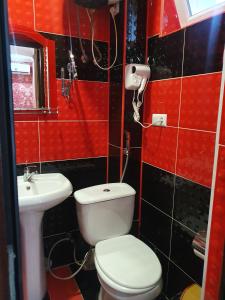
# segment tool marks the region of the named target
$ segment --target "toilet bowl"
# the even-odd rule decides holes
[[[143,242],[131,235],[122,236],[97,243],[95,250],[95,264],[97,271],[99,280],[101,284],[101,289],[99,295],[99,300],[151,300],[156,298],[160,293],[162,289],[162,271],[160,263],[154,252],[146,245]]]
[[[162,270],[161,265],[155,253],[145,243],[133,236],[128,234],[132,224],[134,210],[135,190],[127,184],[123,183],[110,183],[86,188],[75,192],[74,196],[76,200],[76,209],[80,231],[83,237],[87,243],[95,247],[95,264],[101,287],[98,300],[153,300],[161,293],[162,287]]]

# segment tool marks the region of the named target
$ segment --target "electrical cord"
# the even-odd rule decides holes
[[[89,254],[91,250],[90,250],[86,253],[82,262],[79,262],[76,257],[76,248],[74,244],[74,250],[73,254],[74,256],[74,260],[77,265],[79,265],[79,268],[72,274],[66,277],[61,277],[57,275],[52,271],[50,263],[51,262],[51,258],[53,251],[56,247],[59,244],[65,241],[71,241],[71,239],[69,238],[65,238],[58,241],[54,244],[53,245],[50,250],[47,260],[47,264],[49,273],[56,279],[63,280],[67,280],[71,279],[77,275],[81,270],[84,266],[88,258]]]
[[[91,48],[93,59],[95,65],[102,70],[107,71],[113,68],[117,60],[118,52],[118,35],[116,22],[115,17],[115,8],[113,7],[110,8],[110,13],[112,17],[114,26],[115,36],[115,57],[113,63],[108,67],[104,67],[100,66],[97,59],[96,58],[94,48],[94,34],[95,36],[94,27],[94,21],[93,14],[90,15],[90,14],[87,8],[86,10],[90,20],[91,26]]]
[[[149,79],[149,77],[146,83],[146,84],[142,93],[141,100],[139,99],[140,95],[140,94],[138,91],[137,98],[137,103],[136,100],[136,92],[134,89],[132,104],[134,109],[134,113],[133,118],[134,116],[134,121],[144,128],[146,129],[152,126],[152,124],[150,124],[144,125],[144,124],[140,122],[140,115],[139,111],[141,107],[143,104],[144,100],[144,96],[148,85]]]

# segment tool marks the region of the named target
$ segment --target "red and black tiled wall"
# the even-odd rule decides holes
[[[194,255],[192,247],[192,240],[199,231],[207,229],[211,189],[218,108],[220,92],[223,52],[225,37],[225,15],[219,15],[183,30],[179,30],[168,35],[161,32],[161,36],[155,34],[159,34],[160,27],[155,26],[155,31],[149,31],[148,46],[149,63],[151,67],[152,73],[145,100],[144,121],[150,124],[152,113],[166,113],[168,117],[168,124],[167,128],[152,127],[143,131],[142,149],[143,166],[141,235],[156,251],[162,263],[164,271],[164,294],[169,298],[178,296],[190,283],[197,283],[201,286],[203,273],[203,261]],[[160,9],[155,4],[155,9]],[[156,1],[148,1],[152,4]]]
[[[140,188],[141,160],[142,132],[142,128],[138,124],[134,122],[133,115],[133,105],[132,107],[133,92],[131,91],[125,90],[124,115],[124,132],[128,131],[130,134],[130,146],[131,146],[129,158],[129,162],[126,174],[124,180],[133,187],[135,188],[136,192],[136,200],[134,220],[138,223],[139,221],[139,210]],[[144,64],[146,55],[146,21],[147,1],[131,0],[127,2],[127,19],[126,42],[126,64],[137,63]],[[124,137],[124,146],[126,145],[125,140],[125,134]]]
[[[94,64],[91,52],[90,30],[90,22],[85,9],[76,7],[75,1],[56,0],[47,2],[42,0],[9,0],[9,22],[12,31],[19,26],[38,32],[47,38],[55,41],[56,71],[56,80],[57,114],[47,115],[39,115],[15,114],[15,127],[18,174],[22,175],[25,164],[34,164],[38,166],[40,172],[60,172],[70,179],[75,190],[85,187],[106,182],[107,159],[108,151],[107,147],[108,141],[108,101],[109,93],[108,72],[99,70]],[[46,256],[54,242],[69,235],[81,240],[76,219],[75,204],[72,196],[61,204],[45,213],[43,231]],[[102,59],[101,64],[107,65],[108,61],[109,26],[109,13],[105,9],[95,12],[95,42],[100,51]],[[73,84],[71,91],[71,98],[69,102],[61,94],[61,67],[65,68],[65,78],[68,79],[67,66],[69,59],[69,51],[72,47],[78,69],[78,79]],[[55,252],[53,260],[53,266],[63,265],[73,262],[72,246],[62,245]],[[88,57],[87,63],[82,63],[82,55],[80,45],[80,38],[82,39],[83,46]],[[80,17],[80,33],[77,26],[77,12],[78,8]],[[85,248],[84,242],[79,242],[81,252]]]
[[[209,250],[208,256],[207,271],[205,291],[205,300],[218,299],[223,299],[225,292],[225,233],[224,229],[225,223],[225,204],[224,206],[225,192],[224,184],[225,178],[225,114],[225,96],[223,99],[223,106],[221,123],[220,136],[218,147],[218,157],[215,184],[214,197],[212,219],[211,223],[210,238]]]
[[[117,60],[115,65],[109,72],[109,141],[108,149],[109,153],[108,164],[108,182],[115,182],[120,180],[120,169],[121,143],[121,138],[122,132],[121,128],[122,122],[122,109],[123,87],[123,73],[124,51],[125,44],[124,46],[125,14],[125,5],[123,1],[120,2],[120,12],[116,18],[116,22],[118,30],[118,55]],[[112,64],[114,60],[115,56],[115,35],[113,23],[111,21],[110,26],[110,64]]]

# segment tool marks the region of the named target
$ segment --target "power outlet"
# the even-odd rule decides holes
[[[152,114],[152,126],[166,127],[167,125],[167,114]]]

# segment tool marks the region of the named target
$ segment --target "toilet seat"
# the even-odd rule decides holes
[[[137,294],[144,293],[152,289],[161,282],[162,269],[159,260],[153,251],[146,245],[143,242],[131,235],[126,235],[98,242],[95,248],[95,262],[99,277],[115,290],[125,293],[132,294]]]

